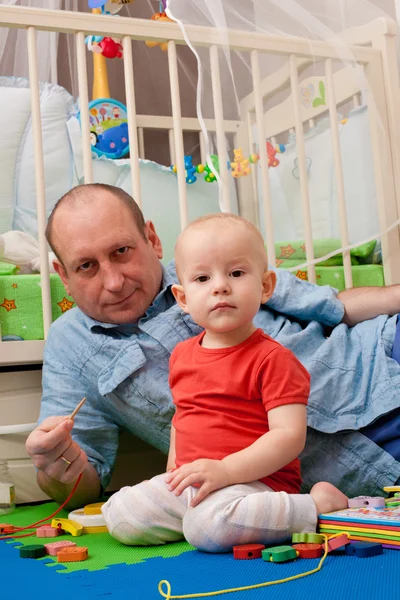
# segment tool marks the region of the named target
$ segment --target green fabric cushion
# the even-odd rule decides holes
[[[280,260],[299,260],[304,262],[306,255],[305,244],[304,240],[297,240],[295,241],[283,241],[275,243],[275,250],[276,258]],[[320,258],[343,247],[340,239],[329,239],[313,240],[314,258]],[[358,264],[358,258],[367,258],[375,248],[376,240],[363,244],[354,248],[350,251],[350,255],[354,259],[353,264]],[[333,257],[324,263],[327,267],[330,264],[343,264],[343,258],[341,252],[338,255]],[[329,262],[333,258],[335,262]]]
[[[5,275],[14,275],[18,274],[19,269],[16,265],[0,261],[0,276]]]
[[[0,328],[2,337],[11,336],[7,339],[21,338],[25,340],[38,340],[43,339],[43,326],[42,305],[40,281],[40,274],[25,275],[5,275],[0,278]],[[53,321],[75,305],[72,298],[66,294],[62,281],[57,274],[51,274],[50,279],[52,310]]]

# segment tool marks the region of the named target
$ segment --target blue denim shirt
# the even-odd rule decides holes
[[[168,452],[170,423],[174,410],[168,383],[168,364],[171,351],[178,342],[199,333],[201,329],[176,304],[169,286],[176,281],[175,266],[171,263],[163,271],[162,289],[146,313],[137,323],[124,325],[99,323],[75,307],[52,324],[45,349],[43,373],[43,394],[39,423],[49,416],[70,414],[83,396],[87,401],[76,417],[73,435],[99,473],[103,487],[108,485],[117,452],[119,431],[127,430],[165,452]],[[256,326],[293,351],[311,374],[311,394],[308,409],[308,421],[311,437],[323,433],[350,432],[361,428],[399,405],[400,367],[390,356],[395,333],[396,317],[381,316],[350,328],[341,323],[344,310],[333,289],[327,286],[321,287],[302,281],[285,271],[277,269],[277,288],[267,304],[261,307],[254,321]],[[372,462],[378,464],[383,486],[400,478],[400,464],[362,435],[350,444],[346,433],[328,437],[337,447],[330,447],[330,453],[335,453],[335,467],[319,455],[326,449],[315,441],[316,453],[311,449],[305,460],[306,467],[317,472],[323,467],[331,472],[322,477],[338,484],[339,472],[354,471],[354,453],[348,449],[360,446],[359,475],[365,477],[361,463],[365,463],[365,473],[370,473]]]

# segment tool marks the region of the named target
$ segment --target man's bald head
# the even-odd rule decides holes
[[[95,183],[79,185],[73,188],[59,199],[52,211],[48,220],[45,233],[47,241],[61,263],[60,250],[57,245],[54,225],[57,220],[57,215],[61,215],[66,209],[72,212],[79,209],[80,205],[86,205],[92,203],[97,202],[101,195],[108,195],[108,198],[104,198],[105,202],[109,201],[109,197],[112,196],[118,200],[129,209],[140,233],[146,240],[145,231],[145,221],[142,212],[139,207],[131,196],[121,188],[106,184]]]

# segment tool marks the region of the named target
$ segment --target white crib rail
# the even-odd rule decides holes
[[[179,88],[179,72],[176,46],[184,43],[183,34],[175,24],[122,17],[118,18],[90,14],[0,5],[0,27],[28,28],[32,113],[34,127],[37,203],[42,273],[42,293],[45,339],[51,322],[51,307],[49,277],[47,270],[47,246],[44,237],[46,211],[35,32],[39,29],[76,34],[79,92],[82,108],[89,102],[86,63],[85,35],[109,35],[123,39],[124,69],[130,140],[134,140],[130,155],[133,194],[140,205],[141,197],[138,157],[145,157],[144,130],[152,128],[167,131],[171,163],[177,164],[180,220],[182,228],[188,223],[188,212],[184,163],[184,131],[198,131],[202,161],[205,154],[204,139],[197,119],[182,117]],[[229,32],[230,49],[251,54],[253,92],[241,102],[241,120],[225,120],[219,73],[219,50],[222,44],[219,33],[211,28],[187,27],[187,34],[193,46],[203,46],[209,49],[215,119],[204,119],[207,130],[216,133],[224,210],[230,210],[230,186],[227,162],[227,135],[233,134],[236,147],[242,147],[244,155],[253,152],[252,123],[256,122],[259,134],[260,169],[262,176],[262,200],[265,208],[267,243],[270,260],[275,261],[274,238],[267,154],[264,142],[266,135],[278,136],[282,131],[271,130],[264,113],[264,102],[279,89],[283,80],[291,81],[291,98],[294,118],[286,130],[296,130],[303,213],[306,235],[306,258],[311,262],[308,268],[308,280],[315,281],[312,229],[303,130],[304,124],[299,95],[299,73],[314,60],[325,61],[329,110],[333,134],[336,182],[340,209],[341,236],[344,247],[348,244],[347,221],[340,148],[336,120],[336,103],[342,99],[335,96],[335,79],[331,65],[336,53],[328,43],[316,41],[311,45],[307,40],[234,31]],[[358,45],[348,46],[353,60],[363,65],[383,128],[378,127],[377,113],[370,111],[375,173],[381,228],[386,228],[398,218],[397,202],[400,207],[400,179],[398,138],[389,135],[389,123],[397,133],[399,126],[396,109],[400,104],[394,45],[382,40],[394,32],[381,21],[370,36],[374,47],[367,47],[365,39]],[[136,114],[132,40],[168,41],[168,55],[172,116],[145,116]],[[43,342],[7,342],[0,345],[0,364],[19,364],[42,361]],[[400,282],[400,246],[398,233],[395,229],[382,237],[386,283]],[[240,212],[257,223],[257,185],[254,170],[251,177],[241,177],[238,182]],[[89,131],[89,117],[87,111],[81,109],[82,141],[85,182],[92,182],[93,176]],[[260,81],[259,56],[265,52],[287,57],[286,64],[282,71]],[[352,286],[349,252],[344,252],[346,286]],[[357,89],[351,89],[351,96],[358,99]],[[381,156],[389,157],[389,161],[382,161]]]

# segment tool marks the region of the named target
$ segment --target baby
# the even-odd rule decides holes
[[[191,223],[179,236],[175,249],[176,268],[180,284],[171,287],[178,304],[205,330],[200,335],[180,343],[172,353],[170,361],[170,385],[176,410],[172,423],[167,472],[135,486],[122,488],[102,508],[110,533],[123,543],[131,545],[155,545],[184,538],[198,549],[213,552],[230,551],[234,545],[257,542],[269,545],[282,541],[295,532],[312,532],[316,530],[317,515],[347,507],[347,497],[331,484],[324,482],[315,484],[309,495],[299,493],[301,484],[299,454],[304,449],[307,427],[306,407],[309,394],[309,374],[294,355],[255,326],[253,320],[260,306],[273,295],[276,279],[274,272],[269,270],[262,235],[250,222],[226,212],[201,218]]]

